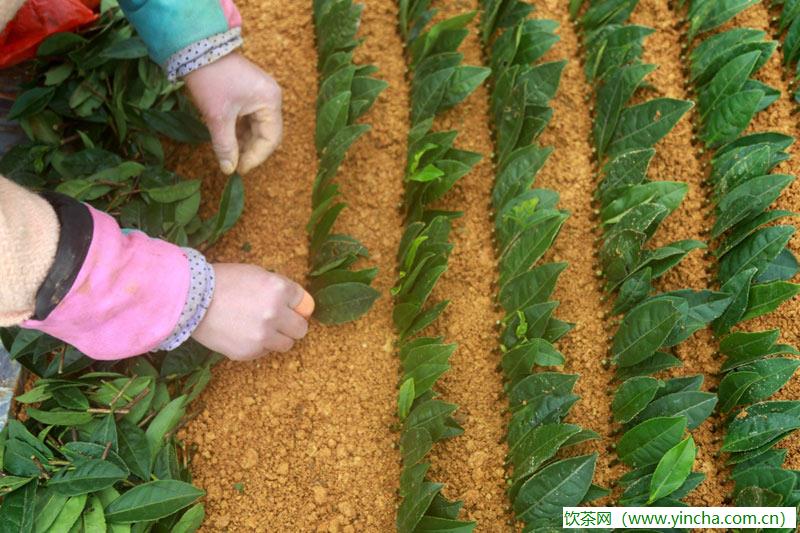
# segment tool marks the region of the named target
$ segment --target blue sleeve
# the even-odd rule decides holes
[[[233,17],[230,10],[235,8],[229,0],[119,0],[120,6],[147,46],[152,59],[161,65],[165,65],[171,56],[194,43],[231,29],[238,17],[238,11]],[[227,5],[228,14],[224,6]]]

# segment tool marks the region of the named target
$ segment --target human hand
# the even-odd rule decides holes
[[[211,133],[213,148],[224,174],[230,174],[237,170],[241,173],[246,173],[265,161],[277,147],[282,137],[281,89],[275,80],[256,65],[239,54],[234,52],[187,75],[185,79],[187,86]]]
[[[257,358],[271,351],[285,352],[291,349],[295,341],[304,337],[308,329],[308,319],[313,312],[314,302],[310,295],[298,284],[282,276],[267,271],[254,265],[217,263],[213,265],[216,277],[216,285],[210,306],[204,318],[191,336],[208,348],[223,354],[233,360],[249,360]]]

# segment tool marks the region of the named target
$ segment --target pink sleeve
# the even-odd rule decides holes
[[[240,13],[235,5],[232,0],[220,0],[221,7],[226,18],[229,24],[230,28],[238,27],[242,26],[242,19]]]
[[[153,239],[140,232],[123,234],[115,220],[104,213],[89,207],[94,224],[92,241],[85,260],[71,289],[44,321],[28,320],[22,323],[23,327],[40,330],[73,345],[91,358],[102,360],[116,360],[145,353],[156,347],[173,332],[184,307],[190,284],[190,272],[187,258],[179,247],[158,239]]]

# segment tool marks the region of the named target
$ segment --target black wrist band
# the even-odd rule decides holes
[[[55,259],[44,281],[37,292],[33,320],[44,321],[64,298],[72,287],[85,261],[93,236],[93,219],[87,206],[71,197],[58,193],[48,191],[40,194],[55,210],[60,226],[60,232]]]

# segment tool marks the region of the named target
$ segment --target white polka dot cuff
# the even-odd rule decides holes
[[[225,32],[216,34],[196,42],[173,54],[167,61],[165,68],[169,80],[173,82],[186,75],[227,55],[242,45],[241,28],[235,27]]]
[[[189,248],[181,248],[189,262],[190,273],[191,277],[190,286],[185,305],[178,322],[171,335],[160,344],[154,351],[168,351],[176,349],[188,339],[203,319],[210,305],[215,286],[215,274],[212,266],[199,251]]]

